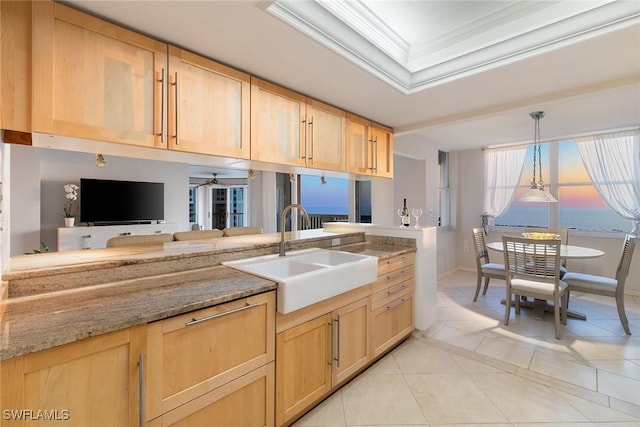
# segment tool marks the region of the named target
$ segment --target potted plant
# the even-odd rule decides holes
[[[74,209],[73,202],[77,200],[78,193],[79,187],[74,184],[64,184],[65,196],[67,200],[64,206],[64,219],[66,227],[73,227],[75,222]]]

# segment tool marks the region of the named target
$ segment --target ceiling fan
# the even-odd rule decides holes
[[[217,173],[213,173],[213,179],[211,179],[197,185],[196,184],[196,188],[201,186],[210,185],[214,185],[219,184],[219,180],[217,178]]]

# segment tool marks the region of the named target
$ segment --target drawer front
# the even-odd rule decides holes
[[[372,357],[376,357],[394,345],[413,331],[414,304],[413,297],[413,293],[409,293],[394,300],[387,304],[385,304],[373,311],[372,330],[371,338],[372,346]]]
[[[407,253],[399,255],[379,261],[378,266],[378,276],[383,275],[395,270],[401,269],[414,264],[414,257],[415,257],[413,253]]]
[[[181,427],[218,425],[219,426],[272,427],[274,422],[274,361],[257,369],[174,410],[162,416],[161,427]]]
[[[372,295],[371,307],[373,311],[385,304],[389,304],[393,301],[399,298],[413,293],[414,287],[414,282],[413,277],[409,279],[388,287],[387,288]]]
[[[152,418],[173,409],[273,360],[275,355],[275,292],[270,292],[211,307],[149,324],[147,345],[148,359],[147,376],[148,380],[147,415]]]
[[[383,274],[379,274],[377,279],[372,286],[371,292],[375,294],[376,293],[384,290],[397,284],[408,280],[413,278],[415,273],[413,264],[409,264],[411,265],[406,265],[398,269],[387,272]]]

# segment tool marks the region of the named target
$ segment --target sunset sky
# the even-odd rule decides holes
[[[576,145],[574,141],[566,141],[559,144],[559,161],[561,165],[558,178],[560,183],[579,183],[590,182],[590,179],[583,164]],[[599,195],[593,185],[582,187],[561,187],[559,196],[561,206],[566,207],[601,208],[605,207]],[[527,190],[531,182],[533,162],[533,147],[530,147],[527,152],[521,179],[521,185],[528,187],[519,191],[514,204],[519,205],[523,205],[518,200],[519,196]],[[547,143],[541,146],[543,179],[547,190],[550,181],[549,174],[549,147]],[[536,163],[536,177],[539,173],[537,164]]]

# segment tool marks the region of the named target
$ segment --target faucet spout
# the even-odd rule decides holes
[[[309,222],[309,217],[307,212],[303,206],[299,204],[290,204],[284,208],[281,214],[281,221],[280,234],[281,232],[279,256],[285,256],[286,249],[285,236],[284,238],[285,228],[285,224],[286,214],[293,208],[301,209],[304,214],[306,221]]]

